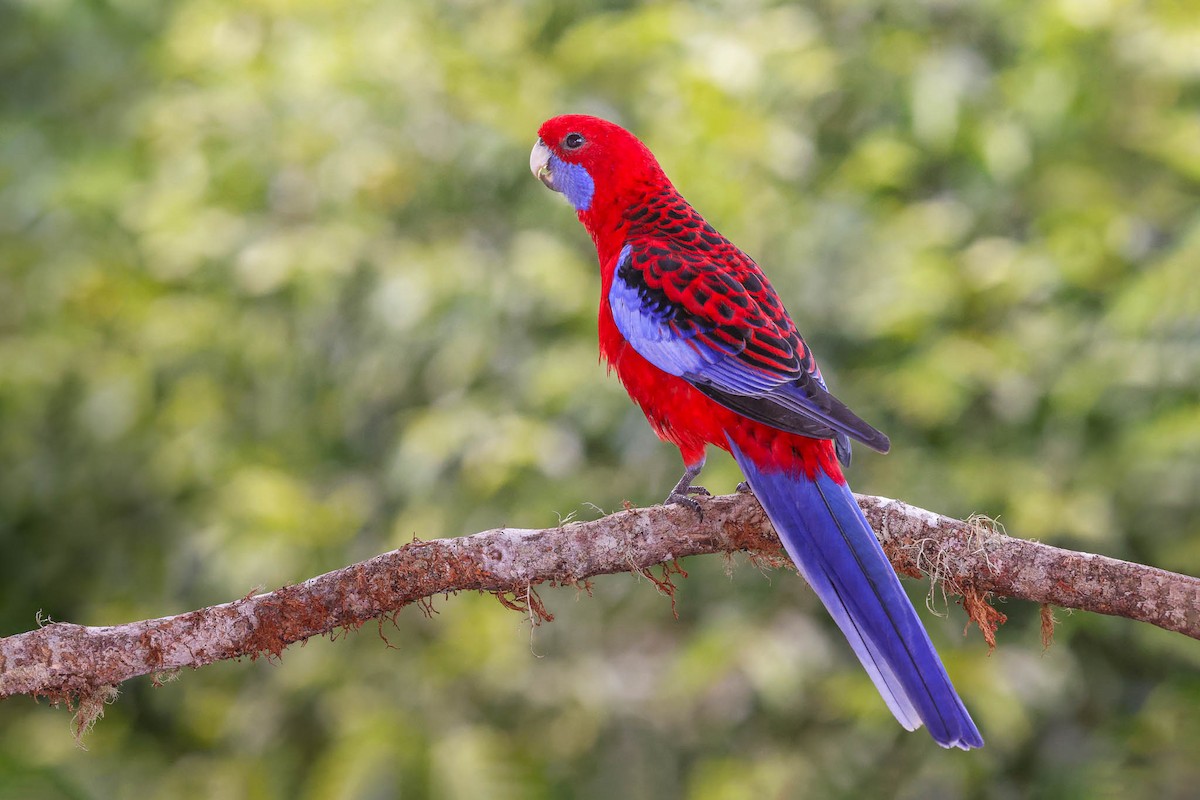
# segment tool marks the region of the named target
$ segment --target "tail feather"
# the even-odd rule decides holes
[[[795,564],[831,613],[898,722],[910,731],[925,724],[940,746],[967,749],[983,746],[982,738],[954,688],[920,620],[848,487],[820,472],[814,479],[759,468],[734,445],[731,450]]]

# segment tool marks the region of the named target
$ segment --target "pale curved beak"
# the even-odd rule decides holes
[[[533,175],[551,190],[557,191],[553,181],[553,174],[550,167],[551,152],[539,137],[532,150],[530,156],[530,168]]]

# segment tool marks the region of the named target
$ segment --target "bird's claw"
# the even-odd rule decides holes
[[[688,508],[695,512],[698,516],[700,521],[703,521],[704,515],[700,503],[688,495],[695,494],[705,496],[712,496],[704,487],[688,487],[682,491],[672,491],[664,501],[664,505],[678,504]]]
[[[753,490],[752,489],[747,481],[740,481],[736,487],[735,491],[740,494],[752,494]]]
[[[695,511],[701,521],[703,521],[703,512],[698,502],[689,495],[711,497],[711,493],[703,487],[691,483],[699,475],[704,463],[702,458],[699,462],[688,467],[684,474],[672,490],[664,502],[664,505],[677,504],[685,506]]]

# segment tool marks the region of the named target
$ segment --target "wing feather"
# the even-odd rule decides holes
[[[886,436],[857,416],[827,390],[809,350],[772,289],[753,261],[734,249],[739,258],[735,264],[718,263],[708,254],[686,250],[660,238],[630,241],[620,252],[609,294],[609,302],[616,325],[627,341],[648,361],[668,373],[684,378],[713,400],[756,421],[796,434],[837,440],[839,456],[848,463],[849,437],[883,453],[891,446]]]

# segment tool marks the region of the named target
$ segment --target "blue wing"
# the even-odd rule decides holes
[[[685,379],[718,403],[774,428],[813,437],[835,439],[842,461],[849,461],[849,436],[882,453],[891,447],[886,436],[858,417],[828,391],[812,357],[765,278],[746,256],[753,273],[747,273],[752,290],[734,276],[747,271],[747,264],[739,264],[740,270],[724,270],[710,259],[680,252],[668,243],[656,241],[625,245],[619,256],[608,298],[617,329],[637,352],[661,370]]]

